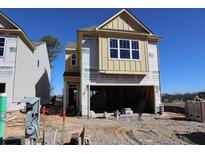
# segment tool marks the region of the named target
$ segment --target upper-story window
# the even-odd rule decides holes
[[[110,41],[109,40],[110,45],[109,43],[110,51],[110,58],[117,59],[129,59],[138,60],[140,59],[139,52],[139,42],[136,40],[119,39],[109,39]]]
[[[5,44],[5,38],[0,38],[0,58],[4,56],[4,52]]]
[[[110,57],[113,58],[118,58],[118,40],[116,39],[110,39]]]
[[[73,53],[71,57],[71,62],[73,66],[77,65],[77,60],[76,53]]]

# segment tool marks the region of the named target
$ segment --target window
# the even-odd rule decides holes
[[[116,39],[110,39],[110,58],[118,58],[118,40]]]
[[[6,88],[6,84],[4,83],[0,83],[0,93],[5,93]]]
[[[131,41],[132,47],[132,59],[139,59],[140,58],[139,55],[139,45],[138,41]]]
[[[125,59],[130,59],[130,41],[128,40],[120,40],[120,58]]]
[[[4,50],[5,42],[5,38],[0,38],[0,57],[3,57],[4,55]]]
[[[139,42],[136,40],[117,39],[110,39],[110,58],[123,59],[133,59],[135,60],[140,59],[139,52]]]
[[[74,67],[77,63],[76,53],[73,53],[71,58],[71,62]]]

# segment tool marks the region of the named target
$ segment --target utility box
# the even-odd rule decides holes
[[[26,97],[19,103],[25,104],[26,106],[25,124],[25,138],[29,138],[30,140],[30,145],[35,144],[35,141],[40,138],[40,106],[40,98],[36,97]]]
[[[205,102],[193,101],[187,101],[185,104],[185,115],[187,120],[191,120],[200,122],[204,122],[205,124]]]

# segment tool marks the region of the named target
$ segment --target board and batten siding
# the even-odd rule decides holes
[[[17,44],[16,63],[15,69],[14,86],[14,93],[13,102],[17,102],[21,101],[24,97],[35,97],[35,79],[34,72],[36,72],[36,63],[34,59],[33,53],[19,37],[18,38]]]
[[[126,60],[110,59],[109,54],[109,38],[107,37],[99,37],[99,69],[101,73],[108,73],[127,74],[146,74],[149,70],[148,60],[148,56],[147,41],[139,41],[139,48],[140,60]]]
[[[134,32],[134,31],[138,32],[147,33],[142,27],[143,26],[141,26],[125,15],[124,16],[123,14],[115,18],[111,21],[102,27],[102,29],[118,30],[123,31],[130,31]]]
[[[66,50],[65,63],[66,61],[65,67],[65,71],[70,72],[79,72],[80,70],[80,64],[79,66],[80,62],[80,59],[79,52],[75,50]],[[76,59],[77,57],[76,61],[76,65],[72,65],[72,54],[75,53],[76,55]]]

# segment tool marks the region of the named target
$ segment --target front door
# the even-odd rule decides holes
[[[69,100],[68,107],[71,112],[76,112],[77,97],[77,86],[75,85],[69,85]]]

